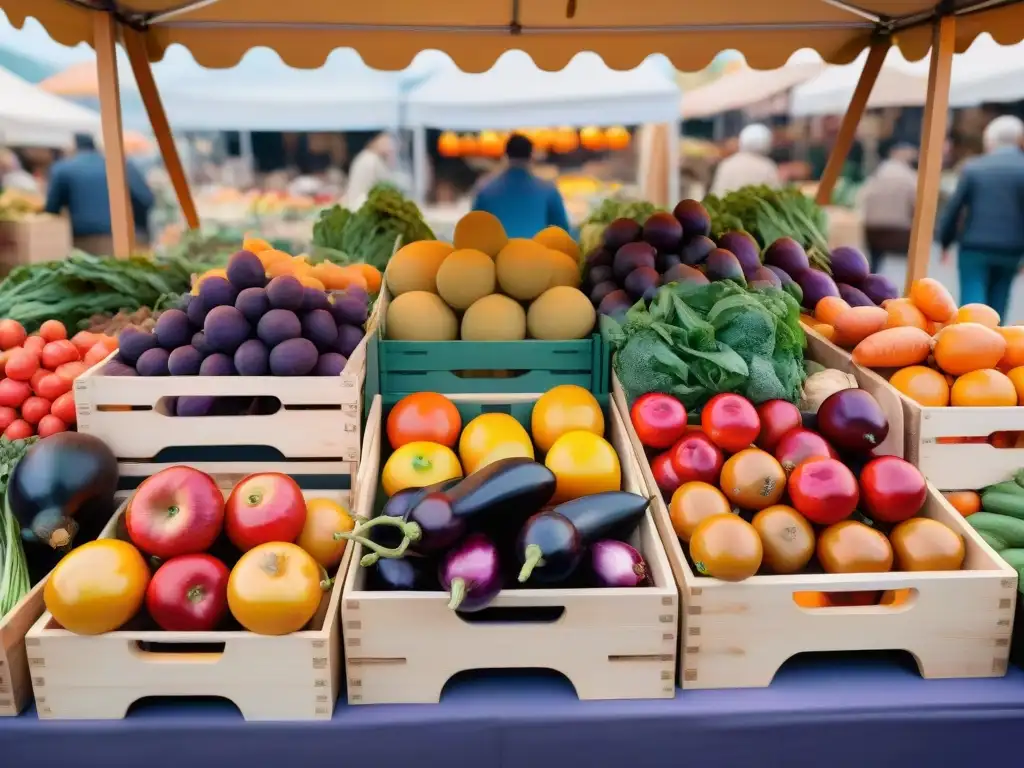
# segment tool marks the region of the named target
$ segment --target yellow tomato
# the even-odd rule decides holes
[[[621,469],[618,456],[613,446],[601,437],[585,431],[572,431],[557,439],[545,458],[545,464],[556,476],[556,489],[552,502],[557,503],[602,492],[621,490]]]
[[[483,466],[499,458],[516,457],[535,458],[534,449],[532,441],[523,426],[511,415],[502,413],[485,413],[474,418],[465,426],[459,441],[459,455],[467,474],[471,474]]]
[[[244,554],[233,568],[229,577],[227,595],[229,609],[236,620],[247,630],[262,635],[284,635],[301,630],[315,615],[324,591],[321,569],[312,556],[293,543],[272,542],[257,546]]]
[[[313,498],[306,501],[306,516],[303,528],[296,542],[298,546],[309,554],[325,569],[333,569],[341,560],[346,543],[344,539],[336,540],[334,534],[341,532],[350,532],[354,527],[354,521],[350,514],[341,504],[326,498]]]
[[[45,585],[43,593],[45,606],[63,628],[78,634],[92,635],[115,631],[137,614],[142,605],[150,577],[148,566],[140,552],[129,543],[115,539],[100,539],[83,545],[67,554],[55,567]]]
[[[404,489],[424,487],[450,479],[463,477],[463,472],[458,459],[451,449],[438,443],[423,441],[418,441],[404,444],[392,454],[385,464],[381,476],[382,485],[385,492],[389,497]]]
[[[605,424],[602,410],[597,400],[591,392],[577,385],[561,385],[553,388],[539,398],[533,408],[531,419],[531,431],[537,447],[543,452],[547,452],[558,438],[570,431],[581,430],[600,436],[604,435]]]

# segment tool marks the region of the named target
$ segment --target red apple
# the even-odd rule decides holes
[[[145,600],[147,610],[157,625],[166,631],[213,631],[227,613],[227,588],[230,572],[226,565],[213,556],[205,554],[176,556],[162,564],[154,574],[147,588]]]
[[[176,556],[203,552],[213,544],[223,528],[225,509],[223,494],[210,475],[190,467],[175,466],[160,471],[143,481],[130,499],[125,515],[126,528],[131,541],[143,552],[165,560]]]
[[[240,481],[231,492],[225,506],[225,527],[228,538],[240,550],[245,552],[261,544],[272,542],[294,542],[302,532],[306,516],[306,505],[301,490],[295,480],[285,474],[269,472],[250,475]]]

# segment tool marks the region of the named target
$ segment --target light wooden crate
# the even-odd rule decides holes
[[[621,414],[640,461],[642,476],[654,500],[651,508],[680,590],[682,604],[680,642],[680,686],[685,689],[767,687],[785,661],[800,653],[832,651],[909,650],[924,678],[999,677],[1006,674],[1018,577],[931,485],[923,516],[941,521],[963,536],[967,547],[964,570],[953,572],[896,572],[881,574],[815,574],[780,576],[755,576],[739,583],[698,576],[688,563],[638,437],[629,420],[626,399],[617,379],[613,379],[613,405]],[[797,592],[852,592],[908,590],[906,602],[892,606],[806,608],[795,603]]]
[[[298,475],[329,474],[354,475],[359,458],[363,387],[366,374],[366,352],[373,335],[369,332],[353,353],[344,371],[338,377],[208,376],[152,377],[106,376],[101,370],[116,352],[74,381],[78,431],[102,439],[119,459],[121,478],[140,478],[171,465],[185,463],[211,473],[237,473],[246,461],[202,461],[186,456],[176,461],[161,460],[160,454],[164,449],[182,447],[265,446],[278,450],[284,461],[260,461],[262,470]],[[282,405],[276,412],[265,415],[178,417],[170,414],[163,400],[183,396],[275,397]]]
[[[845,359],[844,368],[854,374],[863,387],[881,400],[882,395],[898,402],[903,414],[904,452],[892,451],[916,465],[930,482],[941,490],[957,490],[978,489],[1009,479],[1024,466],[1024,448],[998,448],[988,443],[940,443],[939,440],[950,438],[986,438],[998,431],[1024,432],[1024,407],[923,407],[891,386],[883,372],[877,372],[852,363],[850,353],[836,346],[814,331],[804,326],[810,344],[816,349],[827,350],[832,357]]]
[[[44,611],[43,596],[44,579],[33,588],[0,622],[0,716],[16,716],[28,705],[32,697],[32,692],[25,646],[25,634]]]
[[[350,704],[438,703],[447,680],[459,672],[492,668],[542,668],[555,670],[569,679],[581,699],[671,698],[674,694],[678,595],[666,556],[649,512],[632,540],[647,561],[654,586],[630,589],[527,589],[502,591],[488,610],[498,620],[484,623],[465,619],[447,607],[448,595],[442,592],[380,592],[367,590],[366,570],[358,565],[362,547],[354,547],[342,599],[348,698]],[[382,445],[382,399],[375,398],[367,425],[364,464],[368,486],[375,490]],[[612,442],[620,454],[625,490],[645,493],[624,427],[612,408],[608,422]],[[452,395],[453,401],[501,405],[534,402],[539,395]],[[517,622],[513,609],[547,608],[558,614],[543,623]],[[373,493],[361,493],[358,514],[372,516],[376,500]],[[508,610],[507,621],[498,618]]]
[[[259,635],[246,631],[172,632],[125,629],[94,636],[77,635],[62,629],[46,611],[27,632],[25,643],[38,714],[41,719],[123,719],[132,703],[146,697],[222,697],[234,703],[247,721],[330,719],[338,697],[342,660],[339,608],[345,575],[350,563],[353,547],[348,546],[336,573],[334,586],[324,596],[316,614],[306,629],[284,636]],[[351,497],[372,494],[375,477],[357,475],[354,490],[303,490],[305,498],[330,497],[350,508]],[[124,504],[101,534],[101,538],[122,537]]]

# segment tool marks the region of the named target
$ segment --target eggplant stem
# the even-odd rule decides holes
[[[402,518],[389,516],[380,516],[362,524],[356,525],[352,531],[346,532],[338,532],[333,535],[335,540],[343,539],[359,543],[371,552],[361,557],[360,564],[364,567],[369,567],[376,563],[381,557],[391,559],[400,559],[405,555],[410,545],[420,539],[422,535],[422,528],[415,522],[405,522]],[[367,530],[379,524],[384,524],[399,528],[403,534],[403,539],[397,547],[391,548],[384,547],[361,534]]]
[[[467,586],[465,581],[462,577],[457,577],[452,580],[450,590],[451,597],[448,606],[451,610],[458,610],[466,596],[467,590]]]
[[[535,544],[529,544],[525,549],[525,554],[524,563],[519,573],[518,580],[521,583],[525,583],[530,577],[536,567],[543,567],[545,563],[543,556],[543,552],[539,545]]]

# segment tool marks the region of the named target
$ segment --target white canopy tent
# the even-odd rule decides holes
[[[100,130],[100,118],[99,114],[43,91],[5,70],[0,69],[0,144],[42,147],[69,147],[76,133],[98,134]]]
[[[950,96],[950,105],[955,108],[977,106],[987,102],[1012,102],[1024,99],[1024,43],[1001,47],[988,34],[978,38],[966,52],[954,58]]]
[[[816,77],[794,88],[791,95],[790,114],[797,117],[828,115],[841,115],[845,113],[864,67],[867,55],[865,51],[853,63],[843,66],[828,66]],[[867,108],[923,106],[927,95],[928,64],[927,60],[911,63],[904,58],[898,49],[894,47],[889,51],[867,103]]]
[[[427,127],[461,131],[508,130],[526,126],[637,124],[646,123],[671,123],[668,133],[669,162],[678,166],[679,106],[680,91],[674,80],[674,72],[663,57],[651,56],[633,70],[618,71],[608,68],[596,53],[580,52],[560,72],[541,71],[526,53],[514,49],[503,54],[489,71],[478,74],[464,73],[451,64],[439,68],[406,96],[405,123],[414,129],[414,172],[417,197],[421,202],[425,198],[427,149],[426,132]],[[670,173],[669,199],[678,199],[678,173]]]
[[[758,70],[746,68],[724,75],[707,84],[684,93],[681,100],[680,108],[683,119],[696,119],[709,117],[733,110],[741,109],[773,98],[787,92],[821,73],[826,65],[819,61],[803,61],[791,62],[776,70]]]

